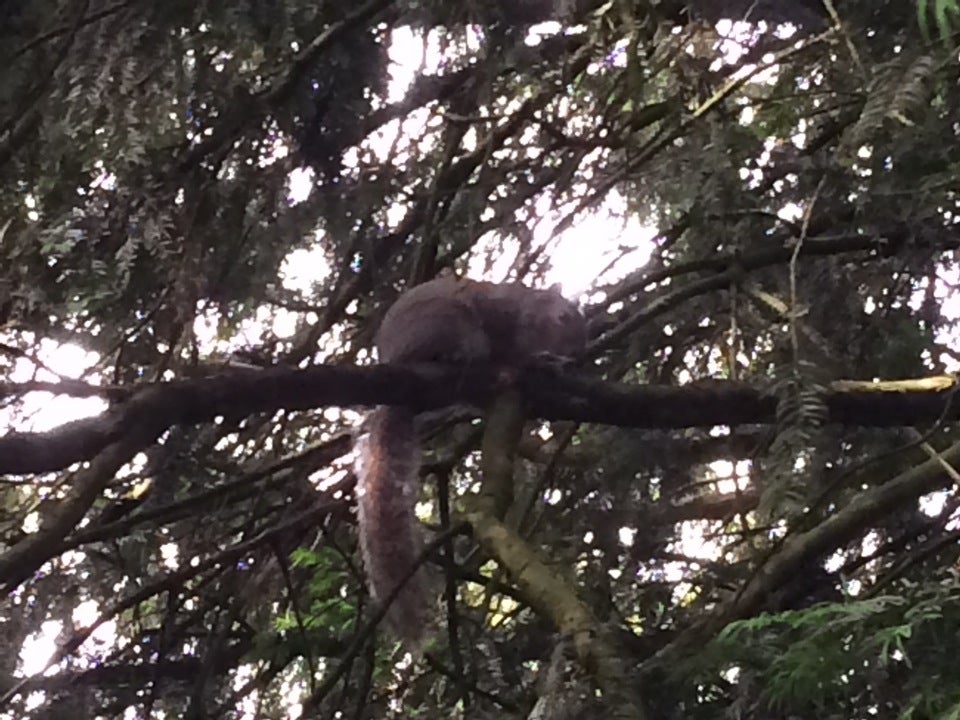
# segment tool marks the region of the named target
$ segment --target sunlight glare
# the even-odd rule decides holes
[[[291,171],[288,177],[288,200],[291,205],[296,205],[306,200],[309,196],[313,187],[314,173],[313,169],[308,167],[301,167]]]
[[[920,497],[918,502],[920,511],[928,516],[933,517],[941,514],[946,503],[949,493],[945,491],[936,491]]]
[[[538,199],[533,221],[533,235],[536,247],[543,248],[543,257],[548,258],[549,269],[544,275],[544,285],[560,284],[562,294],[575,299],[595,284],[617,281],[647,262],[654,249],[655,227],[642,225],[639,219],[629,214],[625,198],[617,192],[611,192],[597,210],[584,214],[559,235],[553,235],[563,213],[551,209],[553,198],[547,194]],[[492,230],[478,242],[468,262],[466,277],[497,282],[507,281],[516,262],[519,245],[516,239],[504,237]]]
[[[179,546],[175,543],[163,543],[159,549],[162,563],[167,568],[171,570],[175,570],[179,568]]]
[[[436,63],[439,59],[439,48],[436,34],[432,34],[425,40],[422,32],[415,30],[409,26],[402,26],[392,29],[388,51],[390,65],[388,69],[389,79],[387,90],[387,101],[392,104],[402,101],[414,82],[422,67],[426,72],[436,72]],[[434,67],[426,66],[429,61]]]
[[[99,355],[85,350],[79,346],[67,343],[63,344],[44,338],[35,343],[37,347],[36,358],[44,367],[39,368],[29,358],[21,357],[16,360],[10,376],[11,382],[26,383],[35,380],[55,382],[61,378],[78,379],[99,360]],[[106,404],[101,398],[93,397],[84,398],[53,394],[46,392],[30,392],[23,395],[20,411],[26,418],[17,424],[20,431],[42,432],[71,421],[94,416],[106,409]],[[0,423],[10,426],[12,422],[11,409],[0,412]]]
[[[40,630],[27,636],[21,648],[20,657],[20,674],[27,677],[36,675],[44,670],[57,649],[56,639],[62,629],[62,623],[58,620],[46,620],[40,625]],[[44,674],[49,675],[55,672],[56,668],[48,668]]]
[[[675,548],[685,556],[692,559],[714,560],[721,556],[721,545],[715,540],[705,538],[705,531],[709,530],[713,523],[701,521],[684,521],[679,523],[680,533],[680,539]]]
[[[324,248],[318,245],[310,248],[300,248],[289,253],[282,263],[280,271],[280,279],[285,289],[305,294],[309,294],[315,285],[330,275],[332,269],[328,260]]]

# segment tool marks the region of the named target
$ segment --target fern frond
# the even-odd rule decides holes
[[[871,141],[882,129],[889,119],[903,125],[913,125],[914,121],[911,116],[918,110],[927,106],[930,93],[931,80],[937,69],[937,61],[930,55],[922,55],[907,59],[899,59],[883,67],[874,78],[858,120],[848,132],[843,144],[850,149]]]
[[[826,383],[818,378],[818,369],[802,361],[774,375],[779,375],[769,392],[777,397],[776,436],[770,447],[767,455],[760,464],[762,488],[757,510],[761,517],[790,516],[803,509],[807,495],[805,479],[809,477],[814,461],[816,440],[828,416],[828,409],[824,399],[828,389]]]

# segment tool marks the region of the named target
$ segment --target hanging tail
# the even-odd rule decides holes
[[[412,411],[401,407],[382,406],[374,410],[368,421],[368,433],[360,448],[357,473],[357,497],[360,546],[371,593],[382,604],[402,582],[403,588],[391,604],[386,615],[387,624],[409,651],[416,652],[427,635],[431,620],[428,577],[425,568],[421,567],[411,574],[412,569],[424,546],[419,522],[414,512],[419,493],[419,443]]]

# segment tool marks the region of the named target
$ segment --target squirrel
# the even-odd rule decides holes
[[[402,294],[385,314],[375,338],[380,362],[450,361],[465,363],[489,362],[518,368],[544,358],[574,359],[585,351],[587,324],[577,305],[561,296],[557,284],[548,289],[535,289],[516,283],[495,283],[456,278],[451,272],[411,288]],[[386,612],[387,625],[410,651],[417,653],[432,624],[429,583],[424,567],[411,574],[412,568],[424,545],[414,510],[419,493],[418,471],[420,451],[413,410],[400,406],[378,406],[369,417],[366,437],[358,444],[357,483],[359,541],[369,587],[374,598],[382,603],[403,580],[408,581]]]

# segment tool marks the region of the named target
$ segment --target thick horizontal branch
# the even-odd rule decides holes
[[[208,377],[143,386],[99,416],[75,421],[43,433],[13,433],[0,438],[0,474],[21,474],[54,471],[94,457],[99,451],[138,428],[149,428],[152,438],[170,426],[203,423],[219,417],[240,418],[256,413],[338,406],[408,405],[420,411],[466,402],[483,408],[508,379],[508,374],[491,367],[455,368],[433,364],[405,366],[318,366],[306,369],[231,370]],[[548,369],[530,369],[515,377],[527,404],[529,416],[641,428],[674,428],[770,423],[775,419],[776,399],[744,383],[713,381],[678,387],[611,383],[582,374],[566,375]],[[866,426],[907,426],[957,418],[958,404],[952,402],[955,386],[952,377],[887,384],[838,383],[825,399],[831,423]]]

